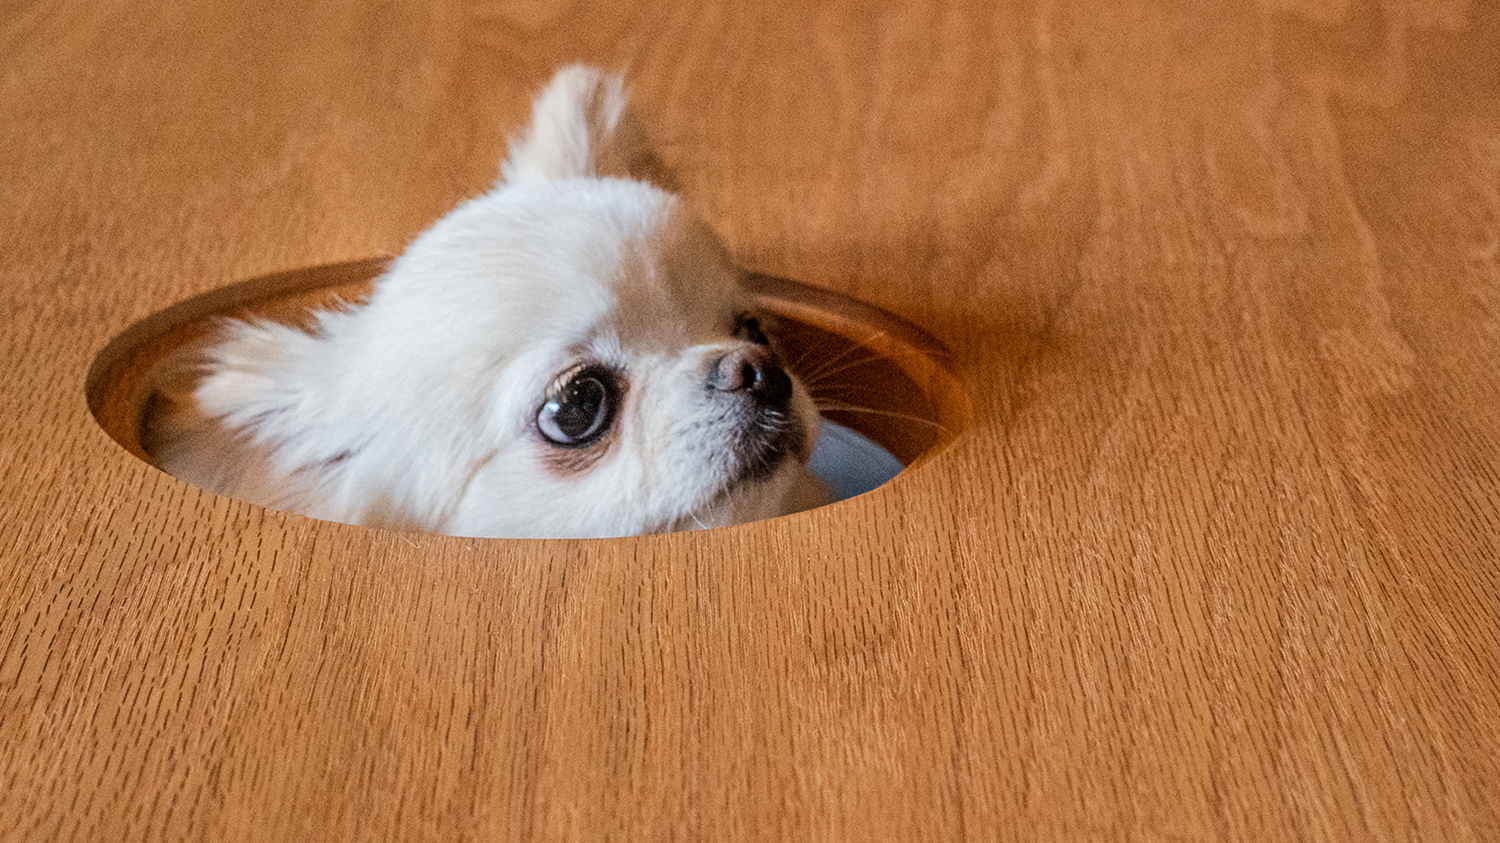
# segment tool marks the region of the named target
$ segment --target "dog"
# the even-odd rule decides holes
[[[316,312],[305,329],[266,321],[225,320],[205,341],[160,367],[158,396],[143,428],[143,445],[158,467],[196,485],[250,502],[328,520],[389,528],[485,537],[608,537],[723,526],[796,512],[830,501],[828,491],[805,467],[819,432],[819,415],[805,385],[784,366],[726,249],[680,197],[642,175],[655,159],[618,76],[574,65],[559,71],[535,101],[529,127],[513,141],[493,189],[458,206],[413,240],[377,281],[364,303]]]

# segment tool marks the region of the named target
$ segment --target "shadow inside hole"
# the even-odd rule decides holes
[[[788,367],[807,384],[825,420],[847,430],[824,429],[831,448],[822,460],[872,460],[843,491],[854,494],[875,485],[882,457],[859,441],[861,437],[888,453],[889,474],[930,457],[966,427],[969,407],[944,347],[916,326],[867,304],[822,289],[771,276],[752,275],[747,283],[767,317],[765,327],[781,349]],[[142,431],[153,401],[152,368],[167,355],[202,338],[218,318],[261,318],[292,325],[308,325],[313,310],[364,300],[390,258],[377,258],[300,269],[254,278],[188,299],[139,321],[111,341],[96,358],[85,383],[89,408],[100,425],[115,441],[140,460],[152,462],[142,445]]]

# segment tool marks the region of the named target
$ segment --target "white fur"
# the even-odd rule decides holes
[[[791,512],[823,499],[804,464],[817,432],[817,416],[805,389],[794,380],[793,413],[807,447],[759,481],[736,479],[725,451],[735,435],[721,407],[705,399],[704,375],[711,361],[744,342],[731,335],[735,316],[751,306],[735,268],[714,236],[676,196],[630,175],[648,156],[618,78],[576,66],[560,71],[536,102],[530,128],[514,144],[494,189],[457,207],[415,240],[379,280],[367,304],[321,314],[310,332],[266,322],[227,322],[216,341],[201,350],[201,374],[189,399],[167,400],[148,426],[148,448],[164,470],[225,494],[330,520],[479,536],[612,536],[734,523]],[[558,470],[556,450],[536,430],[537,411],[558,377],[581,361],[598,361],[624,372],[630,386],[608,447],[582,470]]]

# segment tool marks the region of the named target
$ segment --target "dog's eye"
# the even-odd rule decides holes
[[[737,318],[734,334],[738,338],[760,345],[769,345],[769,340],[762,329],[758,319],[747,314],[743,314]]]
[[[567,446],[581,446],[590,444],[602,436],[610,429],[616,409],[618,390],[613,373],[603,367],[591,366],[577,372],[567,382],[538,412],[537,427],[544,437],[555,444]]]

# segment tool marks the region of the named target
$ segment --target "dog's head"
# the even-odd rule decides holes
[[[535,103],[532,124],[513,146],[496,187],[440,219],[395,260],[364,304],[319,314],[311,332],[267,322],[227,321],[215,339],[164,369],[196,369],[190,400],[166,396],[142,430],[149,453],[170,472],[229,495],[333,520],[488,536],[608,536],[722,525],[782,514],[819,502],[822,492],[805,467],[819,424],[809,393],[788,371],[762,329],[742,277],[710,230],[673,194],[641,177],[658,169],[628,111],[620,79],[577,66],[560,72]]]

